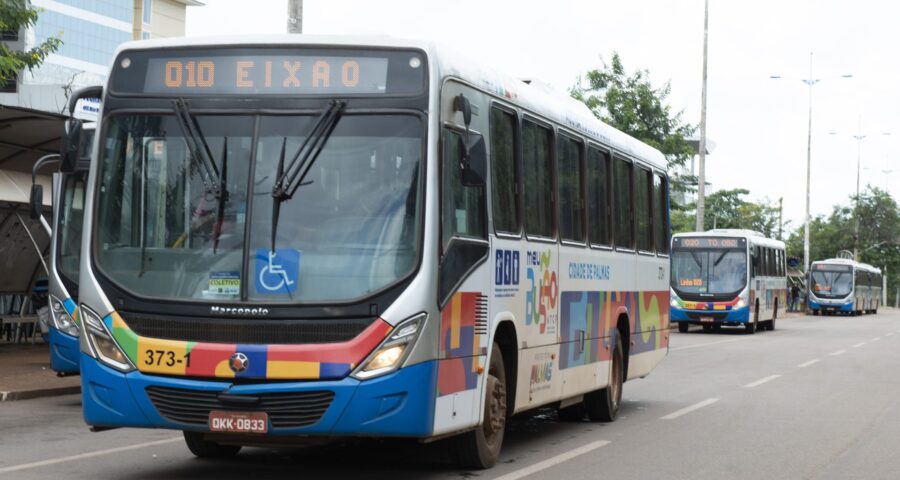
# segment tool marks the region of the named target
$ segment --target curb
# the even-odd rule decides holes
[[[45,397],[56,396],[80,393],[81,389],[81,385],[75,385],[73,386],[51,388],[16,391],[0,391],[0,402],[23,400]]]

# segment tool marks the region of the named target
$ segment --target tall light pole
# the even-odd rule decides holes
[[[861,133],[861,116],[859,118],[857,133],[850,136],[857,141],[857,168],[856,191],[854,211],[855,222],[854,231],[854,260],[859,261],[859,243],[860,213],[859,206],[860,202],[861,166],[861,142],[868,136]],[[883,132],[882,136],[889,136],[891,132]],[[830,135],[839,135],[835,132],[829,132]]]
[[[288,8],[287,29],[287,33],[298,34],[302,34],[302,22],[303,0],[288,0],[287,10]]]
[[[813,69],[812,65],[813,53],[810,51],[809,73],[809,77],[800,81],[808,86],[808,124],[807,147],[806,178],[806,195],[804,225],[804,256],[803,271],[807,272],[810,260],[810,242],[809,238],[810,234],[810,196],[811,174],[811,150],[812,112],[813,86],[822,80],[813,77]],[[778,75],[771,75],[770,79],[781,79],[782,77]],[[842,75],[841,78],[852,78],[852,75]]]
[[[699,147],[699,169],[697,206],[695,230],[701,232],[705,230],[704,226],[705,206],[705,182],[706,128],[707,92],[707,69],[708,47],[708,0],[705,1],[703,52],[702,88],[701,99],[700,136]]]

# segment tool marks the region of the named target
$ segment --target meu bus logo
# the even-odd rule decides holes
[[[269,308],[255,308],[233,307],[212,306],[209,311],[213,314],[232,315],[236,316],[240,315],[251,316],[264,316],[269,314]]]

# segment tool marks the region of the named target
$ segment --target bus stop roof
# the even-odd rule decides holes
[[[62,137],[66,115],[14,106],[0,105],[0,170],[10,170],[31,173],[31,168],[40,157],[49,154],[59,153],[61,135]],[[51,171],[52,167],[45,171]]]

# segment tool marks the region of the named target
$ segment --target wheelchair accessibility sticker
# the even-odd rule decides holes
[[[256,265],[255,284],[257,293],[266,294],[282,294],[294,292],[298,288],[301,251],[294,249],[278,249],[274,252],[267,248],[259,248],[256,253]]]

